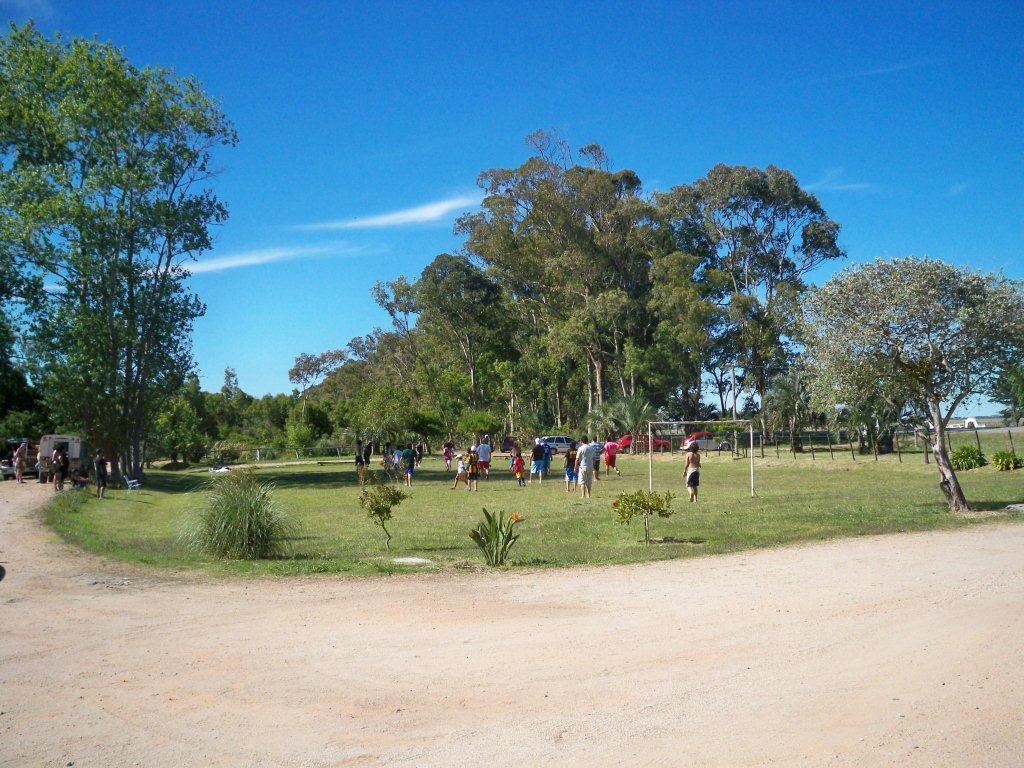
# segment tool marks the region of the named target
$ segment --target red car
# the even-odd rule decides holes
[[[671,451],[671,440],[664,438],[654,437],[654,450],[657,452],[666,452]],[[625,451],[629,449],[632,444],[633,440],[631,433],[627,433],[619,439],[617,443],[620,450]],[[637,439],[637,450],[642,453],[647,452],[648,448],[647,442],[648,438],[647,435],[640,435]]]

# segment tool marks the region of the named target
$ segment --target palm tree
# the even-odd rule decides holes
[[[800,430],[807,421],[811,412],[810,392],[804,370],[798,367],[793,367],[788,372],[778,375],[772,379],[770,387],[766,395],[763,409],[767,414],[767,423],[770,428],[776,429],[783,425],[788,428],[794,450],[801,450]]]
[[[611,434],[619,427],[619,420],[616,406],[611,403],[603,403],[594,407],[587,416],[584,423],[589,435],[602,439]]]
[[[613,404],[617,425],[622,429],[629,432],[633,437],[630,447],[630,453],[636,453],[637,435],[646,435],[649,422],[657,420],[657,412],[646,399],[643,395],[638,393],[631,396],[622,398]]]

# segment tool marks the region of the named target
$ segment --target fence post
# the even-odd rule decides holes
[[[1015,454],[1015,449],[1013,440],[1012,436],[1012,432],[1008,427],[1007,432],[1011,449],[1011,453]]]
[[[778,460],[780,457],[779,443],[778,441],[779,439],[777,431],[774,436],[774,441],[776,449],[777,457]]]
[[[898,429],[894,431],[894,436],[895,446],[897,451],[899,463],[902,463],[902,458],[901,449],[899,441],[899,434]]]
[[[878,461],[877,440],[877,435],[873,431],[869,431],[869,439],[871,442],[873,450],[874,458],[876,462]]]
[[[828,443],[830,458],[834,461],[834,456],[833,445],[831,439],[831,435],[829,430],[826,430],[826,436]]]
[[[764,437],[763,432],[760,432],[759,435],[760,456],[763,460],[764,456]]]
[[[852,460],[856,463],[856,456],[853,442],[852,438],[852,434],[848,434],[851,456]]]
[[[812,461],[816,461],[813,439],[813,432],[808,432],[810,448],[811,449]]]
[[[923,451],[925,463],[927,466],[930,462],[929,456],[930,446],[930,428],[926,427],[924,441],[924,449]]]
[[[978,448],[979,453],[982,451],[978,429],[975,427],[973,431],[976,439],[976,443]]]

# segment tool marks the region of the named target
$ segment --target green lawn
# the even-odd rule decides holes
[[[599,481],[589,502],[565,493],[560,478],[518,489],[500,457],[490,480],[480,482],[480,492],[454,491],[439,459],[429,459],[417,475],[412,497],[399,507],[389,527],[394,537],[390,554],[385,553],[382,533],[357,505],[358,488],[353,465],[308,465],[258,469],[259,476],[276,484],[276,501],[297,520],[301,532],[292,542],[291,558],[251,562],[217,562],[185,552],[176,542],[185,512],[196,503],[210,475],[203,471],[151,471],[141,493],[112,492],[109,499],[51,509],[47,520],[68,540],[117,559],[171,567],[196,567],[229,574],[275,575],[332,572],[371,574],[410,570],[391,562],[391,557],[412,556],[430,558],[438,569],[483,562],[467,533],[480,517],[481,507],[522,514],[521,537],[510,558],[517,567],[631,562],[703,555],[826,538],[962,526],[979,523],[947,515],[932,466],[924,466],[922,453],[883,457],[877,463],[870,455],[852,460],[848,451],[829,461],[827,454],[776,457],[768,450],[765,459],[757,459],[758,499],[749,498],[747,461],[712,456],[705,460],[699,505],[690,505],[685,498],[679,457],[655,460],[655,488],[678,491],[674,518],[653,520],[652,535],[665,541],[645,546],[641,522],[620,526],[610,505],[618,492],[647,486],[647,464],[644,458],[620,457],[623,477]],[[976,510],[995,510],[1024,501],[1024,470],[1000,473],[988,467],[960,474],[969,499]]]

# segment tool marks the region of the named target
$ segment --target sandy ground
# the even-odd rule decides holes
[[[591,569],[348,580],[217,581],[133,570],[84,554],[59,542],[33,512],[46,488],[0,484],[0,558],[8,571],[0,586],[0,766],[540,766],[1023,766],[1024,751],[1024,525],[994,524],[961,531],[868,538],[696,560]]]

